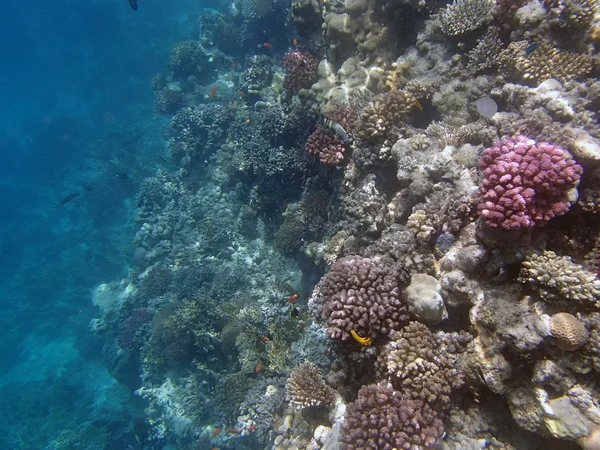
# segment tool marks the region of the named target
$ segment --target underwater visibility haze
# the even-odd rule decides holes
[[[119,450],[351,450],[600,449],[600,6],[597,0],[117,0],[5,2],[0,19],[3,106],[0,118],[0,450],[62,449]]]

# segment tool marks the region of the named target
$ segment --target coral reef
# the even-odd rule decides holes
[[[173,45],[168,68],[152,81],[158,112],[173,115],[166,131],[165,166],[138,184],[134,262],[121,282],[99,284],[92,297],[100,313],[90,326],[105,342],[103,354],[115,379],[147,400],[145,447],[175,448],[372,449],[569,448],[576,443],[592,449],[600,420],[597,379],[600,369],[599,176],[598,8],[591,0],[315,1],[246,0],[200,13],[198,38]]]

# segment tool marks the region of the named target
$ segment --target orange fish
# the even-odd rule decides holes
[[[272,44],[271,44],[267,42],[265,43],[263,43],[263,47],[266,48],[271,48],[273,47]]]
[[[232,62],[229,69],[232,70],[234,70],[236,67],[236,63],[234,62]]]
[[[240,433],[241,432],[236,429],[232,428],[229,428],[228,426],[227,431],[232,434],[239,435]]]
[[[262,343],[266,343],[269,342],[269,338],[266,336],[262,336],[260,339]]]
[[[212,434],[211,439],[213,439],[219,435],[222,431],[222,428],[216,428]]]
[[[299,326],[302,328],[306,328],[307,324],[306,322],[301,321],[300,323],[299,321]]]
[[[209,94],[209,98],[213,98],[216,94],[218,86],[215,85],[211,90]]]
[[[238,95],[241,99],[242,98],[245,96],[245,93],[241,91],[239,93],[238,91]]]
[[[298,294],[294,294],[288,299],[288,303],[292,303],[295,302],[298,298]]]
[[[225,77],[226,81],[229,81],[230,79],[229,75],[227,74]]]
[[[292,42],[294,46],[297,46],[298,42],[296,38],[295,38],[291,40],[293,41]]]
[[[262,362],[260,362],[256,365],[255,372],[255,373],[259,373],[261,371],[262,367]]]
[[[253,432],[256,428],[256,426],[255,425],[251,425],[248,427],[249,431]]]

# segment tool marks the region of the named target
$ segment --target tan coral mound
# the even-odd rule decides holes
[[[551,333],[555,340],[558,347],[566,351],[574,351],[580,348],[586,344],[589,336],[584,324],[571,314],[562,312],[553,315],[550,322],[550,327]]]

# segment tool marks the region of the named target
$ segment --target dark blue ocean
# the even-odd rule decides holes
[[[201,1],[143,0],[143,7],[134,13],[125,0],[49,1],[24,2],[8,0],[1,5],[0,34],[2,108],[0,114],[0,280],[0,449],[135,448],[135,408],[131,406],[131,394],[110,376],[100,354],[102,344],[89,332],[89,323],[95,313],[91,298],[92,287],[105,280],[117,279],[127,272],[134,248],[132,242],[136,230],[134,197],[140,180],[153,173],[160,164],[166,118],[155,111],[150,79],[165,66],[171,43],[193,36]],[[77,193],[77,197],[59,208],[54,208],[67,196]]]

